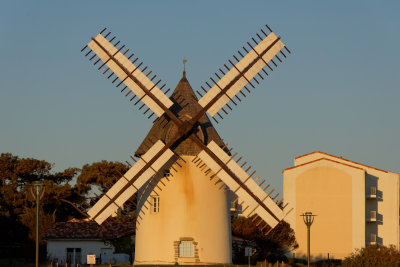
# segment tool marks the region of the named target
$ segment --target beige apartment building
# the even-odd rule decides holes
[[[289,202],[294,209],[288,216],[286,220],[294,229],[299,247],[295,252],[297,257],[301,257],[307,253],[307,228],[301,216],[304,212],[311,212],[317,215],[311,228],[311,258],[326,258],[329,252],[331,258],[342,258],[348,255],[356,249],[370,244],[393,245],[399,248],[399,174],[365,165],[339,157],[317,151],[297,157],[294,161],[294,166],[283,170],[283,189],[285,201]]]

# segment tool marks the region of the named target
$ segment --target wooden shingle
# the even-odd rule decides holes
[[[202,108],[198,102],[198,100],[191,86],[186,78],[185,71],[182,78],[179,82],[170,98],[174,103],[170,110],[178,117],[182,120],[188,120],[195,116]],[[135,153],[136,157],[143,155],[157,140],[161,140],[166,144],[177,133],[178,129],[174,122],[169,119],[167,115],[164,114],[155,121],[151,129]],[[197,136],[207,145],[212,140],[222,147],[225,146],[223,142],[205,113],[199,120],[195,127]],[[187,138],[182,141],[174,147],[171,148],[180,155],[189,155],[193,156],[198,154],[201,150],[193,141]]]

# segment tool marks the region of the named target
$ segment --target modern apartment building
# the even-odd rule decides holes
[[[301,216],[304,212],[311,212],[317,215],[311,229],[311,257],[316,258],[326,258],[328,253],[335,258],[342,258],[348,255],[356,249],[370,244],[393,245],[399,248],[399,174],[383,170],[318,151],[296,157],[294,161],[294,166],[283,170],[283,187],[285,201],[289,202],[294,209],[288,216],[286,220],[295,231],[299,247],[296,251],[296,256],[301,256],[307,253],[307,228]]]

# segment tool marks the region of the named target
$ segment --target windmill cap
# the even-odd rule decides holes
[[[174,104],[170,109],[177,117],[184,121],[193,118],[202,108],[193,90],[186,77],[186,72],[184,69],[183,74],[181,79],[170,97]],[[135,153],[137,157],[144,154],[157,140],[161,140],[165,143],[167,143],[175,136],[178,131],[178,129],[174,122],[168,118],[166,114],[156,119],[151,129]],[[196,134],[204,143],[206,145],[213,140],[215,142],[221,147],[225,145],[209,119],[205,113],[199,120],[195,127],[197,128]],[[190,155],[195,156],[202,150],[191,139],[185,139],[174,147],[171,148],[180,155]]]

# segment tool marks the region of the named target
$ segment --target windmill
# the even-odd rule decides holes
[[[89,218],[101,224],[118,211],[137,192],[138,203],[135,263],[149,264],[186,263],[206,264],[231,262],[231,243],[228,199],[241,205],[243,215],[252,218],[262,230],[268,226],[273,229],[290,211],[287,204],[277,200],[278,194],[273,195],[274,190],[268,191],[269,185],[263,185],[265,180],[255,177],[251,167],[245,167],[247,162],[239,163],[242,157],[237,158],[219,136],[212,125],[206,113],[217,123],[235,106],[278,65],[276,61],[282,62],[289,50],[267,25],[268,35],[263,29],[240,51],[217,74],[206,83],[208,90],[201,86],[204,95],[196,91],[200,97],[199,101],[186,78],[185,69],[182,78],[171,97],[166,97],[169,89],[163,92],[164,87],[152,72],[135,58],[133,53],[128,56],[129,49],[122,45],[104,29],[81,50],[110,79],[136,105],[150,118],[156,115],[153,127],[135,154],[139,158],[130,168],[97,202],[87,213]]]

